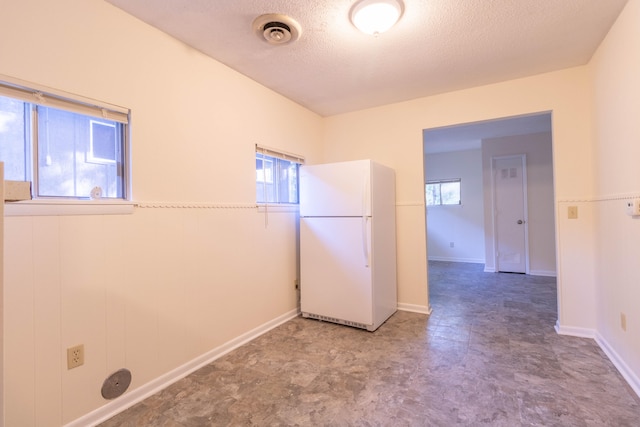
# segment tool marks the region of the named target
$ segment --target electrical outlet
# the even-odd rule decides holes
[[[620,315],[620,319],[621,327],[623,331],[626,331],[627,327],[626,317],[625,313],[621,313]]]
[[[568,219],[577,219],[578,217],[578,207],[576,206],[569,206],[568,209]]]
[[[68,369],[72,369],[84,364],[84,345],[81,344],[67,349],[67,363]]]
[[[454,248],[455,247],[455,243],[454,242],[450,242],[450,248]]]

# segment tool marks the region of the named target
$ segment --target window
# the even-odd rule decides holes
[[[0,161],[5,161],[5,178],[9,180],[32,181],[33,198],[69,198],[76,199],[89,198],[96,187],[103,198],[126,199],[126,181],[127,173],[125,159],[126,140],[128,121],[128,111],[117,107],[113,109],[32,90],[25,87],[0,82]]]
[[[256,195],[257,203],[299,204],[298,195],[298,177],[299,165],[305,162],[302,157],[274,150],[266,147],[256,146]]]
[[[427,206],[450,205],[461,205],[461,199],[460,190],[461,180],[459,179],[451,179],[447,180],[437,180],[427,181],[426,186],[426,202]]]

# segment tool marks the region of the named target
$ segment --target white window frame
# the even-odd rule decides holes
[[[284,160],[301,165],[305,164],[305,160],[302,156],[277,149],[257,144],[255,146],[255,153],[274,158]],[[297,203],[281,202],[278,201],[274,202],[256,202],[258,207],[274,206],[283,207],[299,207],[299,194]],[[273,175],[270,181],[265,181],[265,183],[271,183],[275,184]],[[298,181],[298,189],[299,187],[299,172],[296,177]],[[256,170],[256,182],[258,182],[258,176]],[[271,161],[268,159],[263,159],[263,161]],[[256,199],[257,201],[257,194]]]
[[[259,182],[264,182],[272,184],[273,182],[273,174],[267,174],[265,177],[265,171],[268,170],[264,167],[264,163],[270,163],[273,167],[273,160],[269,158],[262,158],[261,161],[263,162],[262,177],[258,170],[256,170],[256,181]],[[261,154],[263,153],[258,153]]]
[[[97,123],[101,119],[123,123],[125,127],[123,147],[123,198],[115,198],[93,200],[61,197],[51,198],[46,197],[16,202],[4,202],[6,216],[28,216],[87,215],[122,214],[131,214],[135,205],[132,199],[132,192],[130,150],[130,110],[126,108],[80,96],[0,74],[0,95],[20,100],[32,104],[55,108],[95,117]],[[32,179],[37,181],[37,171],[32,171]],[[37,153],[37,147],[33,147],[33,151]]]
[[[444,206],[458,206],[462,205],[462,187],[460,178],[456,178],[454,179],[446,179],[428,180],[425,184],[425,203],[427,207]],[[458,203],[442,203],[442,195],[441,188],[442,184],[447,184],[450,183],[458,183],[458,191],[459,199]],[[427,188],[430,185],[437,185],[440,187],[439,196],[439,203],[429,204],[428,205]]]

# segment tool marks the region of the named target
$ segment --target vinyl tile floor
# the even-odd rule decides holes
[[[557,317],[556,284],[554,278],[500,273],[484,273],[481,264],[429,262],[431,316],[399,311],[374,332],[298,317],[270,331],[103,423],[102,427],[129,426],[199,427],[204,426],[511,426],[640,426],[640,400],[593,340],[559,335],[553,330]]]

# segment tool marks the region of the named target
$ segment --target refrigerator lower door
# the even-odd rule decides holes
[[[371,268],[363,250],[363,237],[362,218],[354,217],[313,218],[300,219],[301,283],[301,310],[304,316],[365,328],[373,324],[373,300]],[[368,218],[366,232],[366,242],[371,242],[371,220]]]

